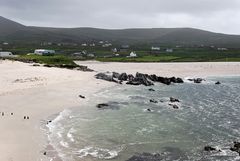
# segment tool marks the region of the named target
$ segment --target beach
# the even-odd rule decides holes
[[[164,76],[193,77],[224,76],[231,76],[240,75],[240,62],[227,63],[223,62],[219,63],[213,63],[209,62],[205,63],[105,63],[93,61],[77,62],[78,64],[85,65],[97,72],[85,72],[73,70],[55,68],[35,67],[30,64],[5,60],[0,60],[0,112],[4,112],[4,116],[0,115],[0,128],[1,132],[0,137],[0,161],[46,161],[50,159],[43,155],[48,145],[48,141],[43,128],[47,123],[49,117],[62,111],[67,108],[76,107],[80,107],[90,103],[89,98],[95,93],[105,88],[110,88],[116,84],[95,79],[94,75],[98,72],[114,71],[119,72],[125,72],[133,74],[139,72]],[[79,98],[79,95],[84,95],[86,99]],[[30,119],[24,119],[24,116],[28,116]]]

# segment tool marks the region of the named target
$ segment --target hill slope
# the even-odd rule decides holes
[[[198,45],[202,44],[207,45],[216,45],[228,47],[240,47],[240,35],[230,35],[215,33],[197,29],[189,28],[164,28],[142,29],[131,29],[113,30],[90,28],[58,28],[36,27],[31,27],[22,25],[16,22],[12,21],[0,16],[0,40],[5,41],[23,43],[39,43],[44,41],[53,42],[73,42],[78,43],[96,41],[102,40],[106,40],[110,41],[114,43],[129,44],[135,44],[140,43],[153,44],[192,45]]]

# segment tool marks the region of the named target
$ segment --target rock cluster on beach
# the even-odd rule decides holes
[[[154,82],[157,82],[169,85],[172,83],[184,83],[184,82],[182,78],[170,77],[171,78],[165,77],[161,77],[154,74],[152,75],[140,73],[137,72],[135,76],[131,74],[123,73],[118,73],[114,72],[112,73],[106,72],[108,73],[99,73],[96,75],[95,76],[96,79],[100,79],[104,80],[121,84],[125,81],[127,85],[141,85],[150,86],[154,85]]]

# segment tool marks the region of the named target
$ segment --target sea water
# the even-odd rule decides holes
[[[49,138],[51,143],[58,152],[60,157],[67,161],[85,161],[87,160],[100,161],[110,160],[115,161],[126,161],[134,155],[140,155],[143,153],[158,153],[162,158],[161,160],[183,160],[191,161],[240,160],[238,154],[229,150],[232,142],[240,139],[240,77],[217,77],[208,79],[201,84],[196,84],[188,82],[181,84],[176,84],[168,86],[156,83],[152,88],[156,91],[149,91],[150,87],[140,86],[117,85],[111,88],[105,89],[97,93],[89,99],[89,104],[62,111],[59,115],[52,123],[48,125],[50,131]],[[180,103],[175,103],[180,109],[174,109],[170,106],[169,97],[179,98]],[[222,150],[218,152],[204,152],[204,146],[209,145]],[[99,103],[107,103],[111,105],[101,110],[95,106]],[[150,103],[150,99],[158,100],[158,103]],[[215,81],[220,81],[222,85],[215,85]]]

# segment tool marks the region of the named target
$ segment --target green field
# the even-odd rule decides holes
[[[240,49],[235,48],[231,49],[231,48],[225,51],[218,51],[217,48],[205,47],[182,47],[178,48],[171,46],[161,46],[161,51],[158,53],[151,53],[149,45],[133,46],[126,52],[118,52],[119,56],[114,55],[111,50],[113,48],[119,48],[119,46],[114,46],[106,48],[99,46],[92,47],[72,46],[59,46],[55,45],[45,46],[44,47],[36,45],[17,45],[13,46],[10,46],[3,48],[6,51],[10,51],[21,56],[17,59],[28,60],[32,60],[39,63],[50,64],[57,64],[55,65],[64,64],[75,65],[74,60],[90,60],[94,59],[99,61],[110,62],[171,62],[207,62],[214,61],[212,62],[240,61]],[[56,55],[52,57],[51,56],[47,57],[34,55],[26,56],[26,53],[31,53],[38,48],[42,48],[51,49],[56,51]],[[86,56],[80,57],[82,58],[72,56],[73,53],[82,51],[87,51],[87,53],[92,53],[96,56],[94,58]],[[131,51],[135,51],[139,57],[133,58],[127,58],[127,57]],[[173,52],[171,53],[165,52],[165,48],[172,48]]]

